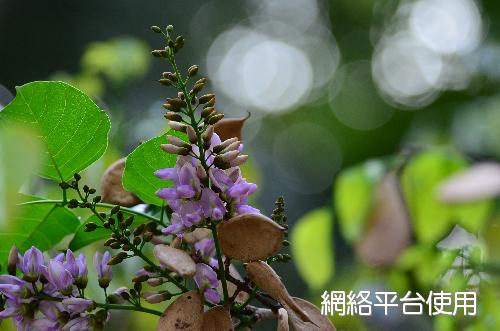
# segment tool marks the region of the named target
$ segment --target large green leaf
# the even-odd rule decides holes
[[[81,171],[98,159],[105,152],[107,145],[107,137],[110,127],[109,118],[89,97],[75,88],[63,82],[33,82],[17,88],[16,98],[0,112],[0,125],[21,124],[36,130],[45,148],[46,156],[45,161],[40,171],[40,175],[44,177],[59,180],[68,180],[76,172]]]
[[[69,248],[74,251],[80,249],[97,241],[109,238],[112,235],[111,230],[102,227],[98,228],[91,232],[84,232],[85,224],[92,222],[96,224],[100,225],[101,223],[97,216],[91,215],[84,223],[79,226],[75,233],[75,235],[69,245]],[[138,224],[150,221],[147,218],[136,215],[134,215],[134,221],[130,228],[135,228]],[[125,212],[124,213],[125,218],[131,215]]]
[[[434,243],[448,233],[454,224],[458,224],[473,232],[479,230],[491,207],[490,201],[483,201],[451,205],[440,202],[438,198],[438,186],[449,176],[468,167],[467,161],[458,153],[442,150],[435,150],[416,155],[405,168],[401,178],[401,183],[417,239],[425,243]]]
[[[334,208],[336,208],[341,234],[349,242],[353,242],[357,240],[362,233],[373,204],[374,192],[375,186],[381,179],[384,173],[385,166],[383,162],[374,160],[345,170],[338,176],[334,189]]]
[[[136,194],[144,202],[161,206],[164,201],[154,194],[159,189],[173,185],[169,182],[158,178],[154,175],[155,170],[173,167],[177,159],[177,155],[168,154],[161,149],[159,145],[167,143],[166,134],[154,138],[138,146],[127,158],[124,172],[122,180],[124,188],[128,191]]]
[[[301,218],[294,226],[291,235],[291,247],[294,261],[299,272],[303,278],[312,289],[320,289],[326,285],[333,275],[334,271],[334,257],[333,236],[333,217],[330,209],[322,208],[308,213]]]
[[[72,212],[65,208],[50,204],[30,204],[21,206],[17,216],[11,219],[9,223],[5,224],[0,234],[0,261],[5,262],[9,251],[15,243],[22,253],[33,245],[43,251],[51,248],[62,240],[65,236],[74,232],[80,224],[79,220]]]

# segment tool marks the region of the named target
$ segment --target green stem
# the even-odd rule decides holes
[[[160,316],[162,315],[162,312],[140,306],[123,305],[115,304],[100,303],[96,303],[96,307],[97,307],[109,310],[125,310],[142,312]]]
[[[124,207],[121,207],[121,210],[125,211],[127,213],[132,214],[143,217],[156,222],[160,222],[160,219],[148,214]],[[24,202],[17,205],[24,206],[22,205],[44,204],[65,204],[64,200],[36,200],[32,201]],[[99,207],[111,209],[116,206],[115,205],[106,203],[96,203],[96,206]]]
[[[216,226],[213,222],[211,228],[214,240],[216,250],[216,254],[219,266],[218,271],[222,286],[224,298],[224,303],[228,303],[229,296],[227,286],[226,275],[221,252],[220,245],[218,239],[217,233]]]

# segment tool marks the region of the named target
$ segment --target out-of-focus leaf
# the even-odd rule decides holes
[[[140,145],[127,157],[124,173],[122,179],[124,189],[137,195],[144,202],[160,206],[164,201],[154,194],[158,189],[171,186],[171,182],[157,178],[154,174],[156,170],[173,167],[177,159],[177,155],[168,154],[160,148],[160,144],[167,144],[166,134],[154,138]],[[170,131],[169,134],[177,134]]]
[[[410,244],[411,236],[411,226],[408,219],[403,199],[399,191],[399,179],[395,173],[391,172],[381,181],[376,190],[375,196],[374,207],[369,217],[369,221],[365,230],[356,245],[357,253],[364,262],[372,266],[388,266],[393,264],[405,248]]]
[[[16,98],[0,112],[0,126],[23,125],[36,131],[46,152],[46,158],[39,174],[44,177],[59,180],[69,180],[74,173],[81,171],[98,159],[105,152],[107,145],[107,137],[110,127],[109,118],[89,97],[75,88],[63,82],[33,82],[17,88]]]
[[[295,225],[291,234],[291,247],[294,261],[299,272],[303,278],[312,289],[321,289],[330,279],[333,275],[334,271],[334,257],[333,236],[332,230],[333,226],[333,217],[330,209],[324,208],[312,211],[303,216]]]
[[[112,234],[111,230],[104,228],[100,227],[91,232],[85,232],[85,224],[91,222],[92,222],[98,225],[102,225],[99,219],[96,215],[91,215],[85,222],[80,225],[76,231],[74,236],[69,245],[69,248],[74,251],[78,250],[97,241],[109,238]],[[134,220],[130,228],[134,228],[140,224],[148,222],[147,218],[136,215],[134,215]],[[132,215],[122,210],[125,218],[126,218]]]
[[[0,127],[0,226],[4,226],[9,219],[14,216],[15,210],[15,206],[20,202],[19,190],[29,177],[35,173],[40,162],[41,157],[39,141],[33,131],[19,126],[11,126],[9,127]]]
[[[480,228],[491,206],[490,202],[481,202],[447,205],[439,201],[438,189],[441,182],[451,175],[466,168],[468,164],[462,156],[453,152],[441,150],[435,150],[419,154],[414,157],[406,167],[403,172],[401,180],[403,190],[417,239],[426,243],[434,243],[446,234],[454,224],[459,224],[469,231],[474,232]]]
[[[341,234],[348,242],[352,242],[358,239],[362,232],[368,216],[373,205],[373,194],[376,183],[380,180],[384,172],[384,165],[379,161],[371,161],[359,166],[354,167],[343,171],[338,177],[335,185],[334,198],[334,206],[337,212]]]
[[[0,232],[0,261],[5,262],[11,248],[15,243],[21,253],[32,246],[35,246],[43,251],[50,249],[59,242],[67,235],[72,234],[80,224],[79,220],[72,212],[65,208],[50,204],[31,204],[21,206],[17,216],[9,220],[9,222]]]

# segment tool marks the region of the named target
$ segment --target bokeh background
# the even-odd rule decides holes
[[[352,244],[342,236],[337,221],[333,190],[336,177],[342,170],[369,160],[408,153],[437,146],[451,146],[471,160],[496,160],[500,155],[500,5],[495,1],[456,0],[299,0],[195,1],[191,0],[149,1],[0,0],[0,85],[0,105],[8,103],[15,87],[36,80],[63,80],[71,83],[93,96],[112,118],[111,144],[104,158],[87,172],[87,179],[96,186],[106,165],[132,151],[139,143],[164,131],[166,127],[161,103],[173,93],[156,82],[166,65],[150,56],[149,51],[161,45],[161,40],[149,30],[150,25],[171,25],[186,38],[186,45],[179,57],[181,66],[200,64],[200,71],[209,78],[210,89],[217,94],[218,109],[230,117],[251,116],[244,128],[244,147],[253,159],[246,173],[260,188],[255,204],[265,213],[270,214],[277,196],[284,195],[291,226],[310,211],[327,206],[333,210],[325,246],[335,254],[326,255],[317,272],[329,273],[322,290],[351,289],[366,273],[353,266],[357,260]],[[396,315],[369,319],[339,319],[338,328],[349,330],[445,330],[445,323],[437,323],[430,318],[406,318]],[[294,263],[276,265],[292,294],[320,303],[321,288],[314,289]],[[125,315],[122,320],[115,320],[109,329],[135,330],[148,321],[135,314],[128,322]],[[55,189],[41,181],[33,189],[50,196]]]

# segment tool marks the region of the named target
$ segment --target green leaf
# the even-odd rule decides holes
[[[61,241],[65,236],[73,233],[80,224],[79,220],[72,212],[65,208],[50,204],[30,204],[20,207],[19,215],[13,218],[0,233],[0,261],[5,262],[11,248],[15,243],[21,253],[34,245],[42,251],[48,250]]]
[[[98,228],[91,232],[84,232],[85,224],[92,222],[101,225],[99,218],[95,215],[91,215],[84,223],[79,226],[75,233],[75,235],[69,245],[69,249],[75,251],[93,243],[97,241],[109,238],[112,234],[111,230],[101,227]],[[147,218],[136,215],[134,215],[134,221],[130,228],[134,228],[141,223],[145,223],[149,221]],[[126,218],[132,215],[122,211],[125,217]]]
[[[172,186],[171,182],[157,178],[154,174],[156,170],[173,167],[177,161],[177,156],[164,152],[160,147],[161,144],[167,143],[166,134],[154,138],[138,146],[127,158],[123,175],[122,180],[123,185],[126,190],[135,194],[143,201],[150,204],[161,206],[164,201],[155,195],[156,191],[161,188]],[[174,135],[180,135],[175,132]]]
[[[107,137],[110,127],[109,118],[89,97],[75,88],[63,82],[33,82],[17,88],[16,98],[0,112],[0,125],[9,126],[15,124],[25,125],[37,132],[45,149],[46,156],[39,174],[43,177],[58,180],[68,180],[75,173],[83,170],[99,158],[107,148]]]
[[[372,160],[361,165],[344,170],[337,179],[334,189],[334,206],[337,211],[340,229],[343,237],[349,242],[353,242],[357,240],[362,233],[373,204],[374,190],[376,185],[381,179],[385,171],[384,162]]]
[[[333,275],[334,271],[334,258],[333,235],[332,231],[333,227],[333,217],[330,209],[322,208],[308,213],[301,218],[294,226],[291,235],[291,248],[294,262],[300,274],[307,283],[311,289],[320,289],[326,285]]]
[[[405,168],[401,178],[402,187],[417,239],[425,243],[435,243],[451,230],[452,225],[458,224],[473,232],[480,228],[490,209],[491,203],[486,201],[458,204],[446,204],[439,201],[438,196],[438,186],[449,176],[468,167],[467,161],[458,153],[442,150],[435,150],[415,156]]]

